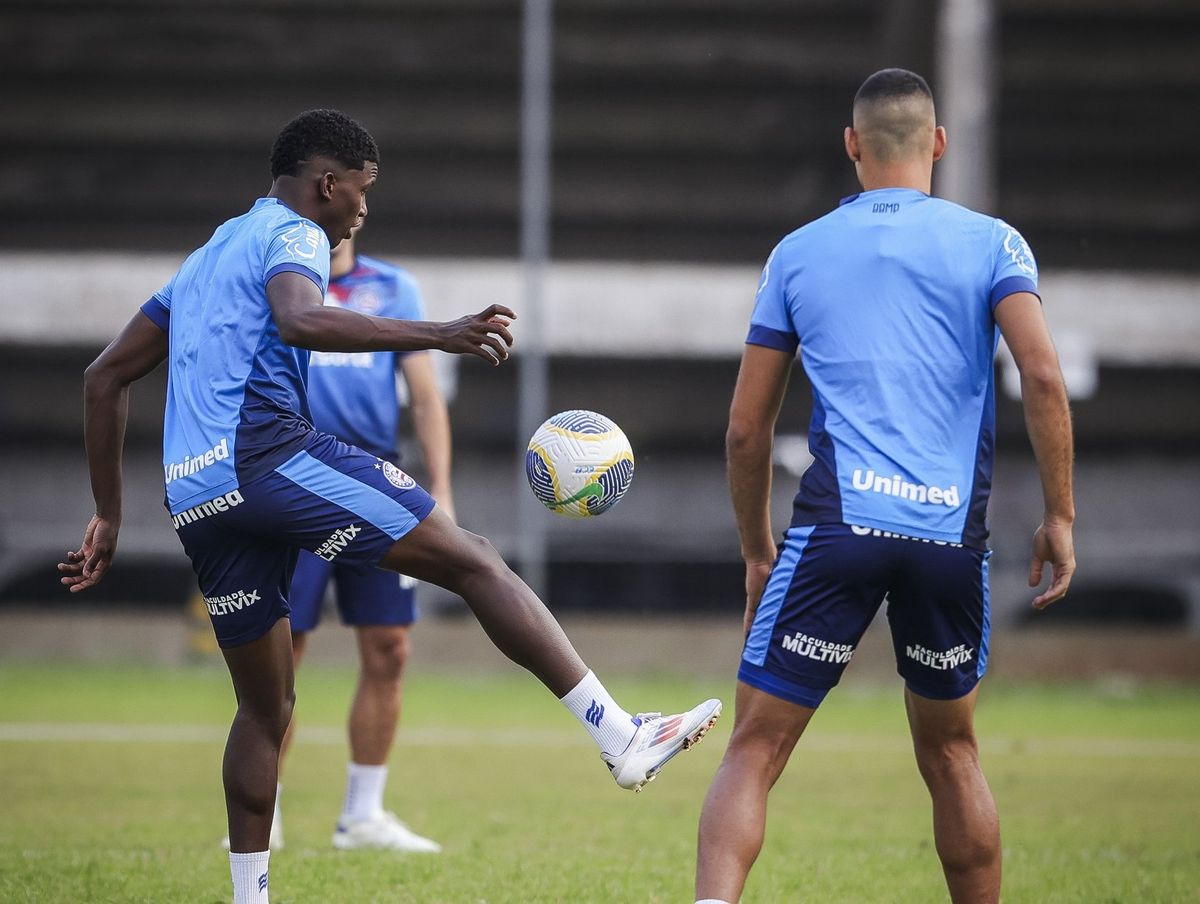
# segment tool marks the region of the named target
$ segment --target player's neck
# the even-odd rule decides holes
[[[890,188],[897,189],[910,189],[922,192],[927,195],[931,194],[931,167],[927,164],[903,162],[886,164],[877,164],[870,166],[859,164],[859,178],[864,191],[871,191]]]
[[[353,250],[342,253],[339,248],[334,251],[331,257],[330,266],[330,277],[340,277],[352,272],[355,267],[356,261],[356,256]]]

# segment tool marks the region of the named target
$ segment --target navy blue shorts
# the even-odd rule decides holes
[[[375,567],[394,542],[408,533],[433,510],[435,502],[411,477],[387,462],[325,434],[316,434],[306,448],[261,478],[244,483],[236,489],[173,516],[173,523],[194,568],[220,647],[232,647],[251,642],[266,633],[279,619],[290,615],[288,596],[299,550],[307,550],[323,561],[340,565]]]
[[[353,626],[407,626],[417,620],[416,579],[366,565],[352,565],[329,562],[303,550],[299,555],[293,577],[289,596],[292,632],[312,631],[319,624],[325,591],[331,579],[335,582],[337,605],[342,623]]]
[[[898,671],[913,694],[932,699],[956,699],[970,693],[986,671],[989,633],[988,566],[989,551],[938,541],[915,539],[866,528],[838,524],[792,527],[786,534],[743,651],[739,680],[780,698],[815,709],[838,681],[885,596]]]

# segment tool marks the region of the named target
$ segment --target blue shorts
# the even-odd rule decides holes
[[[173,522],[196,574],[221,648],[246,644],[265,634],[281,618],[290,615],[288,595],[299,550],[307,550],[328,563],[374,567],[393,544],[419,524],[434,507],[434,501],[412,478],[389,463],[325,434],[316,433],[305,448],[264,476],[173,516]]]
[[[786,534],[747,639],[738,675],[739,680],[782,699],[815,709],[838,681],[885,596],[898,671],[913,694],[932,699],[956,699],[970,692],[986,672],[989,632],[988,551],[937,541],[914,539],[871,529],[838,524],[792,527]]]
[[[326,561],[306,551],[299,554],[290,589],[291,627],[293,632],[312,631],[319,623],[324,595],[331,578],[335,581],[337,606],[343,623],[352,626],[408,626],[417,620],[416,579],[366,565],[339,564]]]

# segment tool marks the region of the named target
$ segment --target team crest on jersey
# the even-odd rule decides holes
[[[1003,224],[1007,231],[1004,243],[1004,249],[1009,255],[1013,263],[1023,272],[1032,277],[1037,277],[1037,267],[1031,250],[1024,238],[1017,230],[1007,224]]]
[[[321,246],[321,235],[318,229],[301,224],[297,224],[282,236],[289,254],[296,258],[307,260],[315,258]]]
[[[382,471],[387,480],[399,489],[410,489],[416,485],[416,481],[410,476],[400,469],[389,462],[384,461],[382,464]]]
[[[382,303],[377,293],[369,288],[358,288],[351,293],[347,301],[347,306],[358,312],[366,314],[375,314],[381,309]]]

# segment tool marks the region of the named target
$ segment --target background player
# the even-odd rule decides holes
[[[297,666],[305,653],[309,632],[318,625],[321,603],[331,578],[335,583],[338,608],[344,621],[355,628],[360,664],[358,682],[349,717],[350,753],[344,802],[332,843],[340,849],[373,848],[432,853],[442,850],[436,842],[416,834],[382,806],[390,753],[401,709],[401,680],[410,645],[409,626],[416,620],[416,580],[374,568],[337,565],[304,550],[299,555],[290,594],[293,653]],[[398,364],[408,390],[410,416],[428,476],[428,489],[440,509],[454,519],[451,483],[451,431],[446,404],[438,385],[430,353],[421,351],[399,354],[379,352],[361,354],[313,353],[310,362],[308,389],[315,427],[398,465],[397,437],[399,404],[395,374]],[[363,313],[419,321],[426,317],[417,282],[403,269],[356,253],[357,229],[331,252],[329,291],[325,302]],[[278,797],[271,846],[278,848],[282,838]],[[293,717],[281,750],[281,770],[296,725]]]
[[[499,306],[444,324],[395,320],[324,305],[331,246],[345,239],[367,214],[366,195],[378,175],[378,148],[362,126],[337,111],[313,110],[296,117],[277,137],[271,153],[272,190],[246,213],[221,225],[88,368],[85,375],[85,439],[96,509],[79,548],[58,565],[63,584],[78,593],[100,582],[113,560],[121,524],[122,461],[129,386],[167,359],[169,368],[164,430],[164,472],[168,510],[195,571],[230,672],[238,705],[227,743],[223,767],[235,904],[268,901],[268,842],[275,800],[280,746],[294,707],[294,671],[287,591],[299,547],[345,564],[374,565],[435,583],[462,596],[496,646],[550,689],[587,730],[619,785],[638,790],[676,753],[698,740],[717,719],[721,703],[712,699],[677,717],[633,717],[616,703],[580,658],[545,606],[508,567],[485,539],[461,530],[410,477],[390,463],[312,429],[305,386],[308,352],[406,351],[427,348],[480,356],[497,365],[509,355],[511,310]]]
[[[885,595],[918,766],[932,796],[936,846],[954,902],[996,902],[1000,894],[1000,844],[996,807],[978,762],[973,715],[977,683],[985,672],[989,628],[985,515],[993,455],[993,363],[999,327],[1020,369],[1026,420],[1042,479],[1046,512],[1034,539],[1029,585],[1039,584],[1045,562],[1052,564],[1052,585],[1033,602],[1040,609],[1065,595],[1074,570],[1071,427],[1065,387],[1036,292],[1037,267],[1021,235],[1003,222],[930,197],[932,167],[947,147],[923,78],[894,68],[871,75],[857,92],[844,143],[864,189],[833,212],[789,235],[774,249],[764,269],[733,400],[727,442],[729,478],[746,567],[746,643],[739,675],[735,728],[701,814],[696,899],[736,903],[763,840],[767,795],[820,702],[836,683]],[[809,445],[815,460],[802,479],[790,527],[776,555],[769,514],[772,435],[797,345],[815,394]]]

